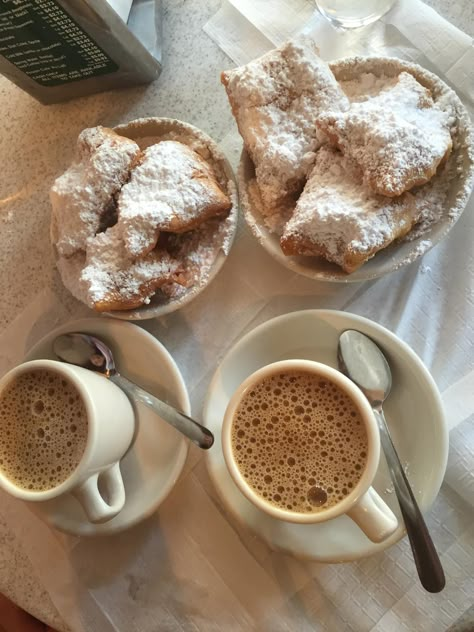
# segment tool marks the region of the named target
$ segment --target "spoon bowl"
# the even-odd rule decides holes
[[[353,330],[347,330],[339,337],[338,352],[338,362],[344,373],[349,376],[364,393],[371,404],[382,404],[391,392],[392,384],[392,376],[390,367],[384,355],[376,344],[371,339],[360,332]]]
[[[87,334],[72,333],[58,336],[53,343],[53,349],[58,358],[67,362],[107,375],[112,375],[116,373],[115,362],[110,348],[102,341],[98,338]]]

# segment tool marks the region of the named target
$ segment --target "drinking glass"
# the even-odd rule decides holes
[[[365,26],[377,20],[390,10],[395,3],[395,0],[316,0],[316,4],[321,14],[331,22],[336,27],[349,29]]]

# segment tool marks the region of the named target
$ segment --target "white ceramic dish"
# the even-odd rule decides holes
[[[367,319],[347,313],[328,310],[309,310],[287,314],[268,321],[247,334],[228,352],[215,374],[210,385],[204,411],[205,423],[215,435],[215,446],[206,455],[208,470],[221,499],[235,519],[265,540],[273,549],[322,562],[339,562],[356,560],[381,551],[398,541],[405,533],[401,525],[391,537],[381,544],[372,543],[346,515],[324,523],[308,525],[285,522],[271,517],[256,507],[240,492],[227,470],[221,446],[221,425],[225,410],[232,394],[248,375],[267,364],[289,358],[314,360],[337,368],[337,344],[340,333],[349,328],[357,329],[373,338],[386,353],[393,372],[393,389],[384,406],[388,424],[417,499],[423,512],[430,508],[440,488],[446,468],[448,448],[448,433],[438,390],[431,376],[417,355],[403,342],[383,327]],[[373,486],[401,521],[397,500],[390,479],[385,460],[382,455]]]
[[[143,320],[162,316],[178,309],[191,301],[204,290],[221,269],[231,248],[237,227],[238,213],[238,199],[235,178],[231,166],[215,142],[206,134],[194,126],[174,119],[162,118],[141,118],[116,127],[115,132],[132,139],[143,149],[162,140],[176,140],[189,146],[213,167],[217,179],[221,187],[231,199],[232,207],[228,215],[217,223],[215,229],[204,234],[200,233],[194,244],[193,256],[197,247],[206,253],[206,262],[200,266],[200,275],[193,286],[182,290],[172,297],[167,296],[159,290],[151,298],[150,302],[132,310],[107,312],[103,315],[123,320]],[[76,284],[79,273],[73,266],[64,279],[67,287],[70,281]],[[57,238],[54,222],[51,226],[51,240],[54,245]],[[57,259],[58,254],[54,248],[54,254]]]
[[[349,275],[343,272],[338,266],[318,257],[286,257],[280,247],[278,236],[270,232],[264,223],[261,213],[252,200],[249,190],[249,184],[255,177],[254,166],[246,151],[242,151],[238,175],[238,182],[241,206],[245,218],[254,235],[267,252],[284,266],[302,275],[319,281],[358,282],[380,277],[414,261],[433,247],[446,236],[465,208],[474,184],[474,134],[469,115],[458,97],[440,78],[417,65],[396,58],[355,57],[334,61],[329,65],[338,80],[352,80],[362,73],[372,73],[376,75],[394,76],[403,71],[411,73],[422,84],[431,90],[435,101],[448,96],[456,111],[458,124],[458,131],[454,139],[454,147],[449,161],[455,161],[462,168],[459,177],[451,182],[445,210],[442,219],[430,227],[426,233],[412,241],[400,241],[381,251],[359,269]]]
[[[57,529],[78,536],[102,535],[116,533],[131,527],[152,514],[168,495],[179,477],[186,459],[188,448],[188,440],[141,403],[135,407],[137,423],[134,442],[121,462],[121,470],[125,486],[126,498],[125,506],[117,516],[104,524],[93,524],[88,521],[78,501],[71,496],[41,504],[29,504],[44,520]],[[167,350],[152,335],[135,325],[111,319],[100,318],[75,321],[53,331],[35,345],[26,356],[25,360],[44,358],[57,359],[52,349],[52,342],[58,334],[74,331],[80,331],[97,335],[105,340],[112,349],[120,372],[125,376],[159,397],[165,399],[190,415],[190,404],[186,388],[178,368]]]

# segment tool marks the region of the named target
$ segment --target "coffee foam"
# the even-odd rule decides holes
[[[0,399],[0,471],[18,487],[33,491],[43,491],[56,487],[68,478],[80,461],[86,445],[88,430],[87,414],[84,403],[76,388],[68,381],[61,376],[51,371],[39,369],[18,376],[5,388]]]
[[[282,509],[303,513],[314,513],[335,505],[345,498],[356,486],[366,466],[368,442],[364,423],[356,406],[340,387],[324,378],[306,372],[292,371],[269,376],[245,394],[236,411],[232,426],[232,450],[239,469],[249,486],[266,501]]]

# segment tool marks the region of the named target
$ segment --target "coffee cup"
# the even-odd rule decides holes
[[[306,360],[284,360],[263,367],[248,377],[233,394],[225,411],[222,429],[222,449],[228,470],[238,488],[258,509],[279,520],[304,524],[324,522],[345,514],[355,522],[371,541],[380,542],[389,537],[399,526],[396,517],[372,486],[379,462],[380,440],[378,428],[372,409],[362,392],[342,373],[324,364]]]
[[[0,380],[0,487],[12,495],[25,501],[39,503],[72,494],[81,504],[89,522],[101,523],[111,519],[120,512],[125,502],[125,490],[120,468],[120,461],[132,442],[135,426],[134,411],[125,393],[104,376],[80,367],[45,359],[27,362],[15,367]]]

